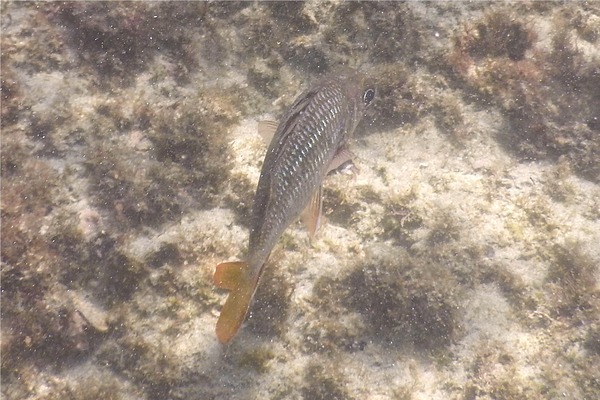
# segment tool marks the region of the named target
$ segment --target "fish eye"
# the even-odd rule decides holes
[[[369,105],[371,103],[375,96],[375,90],[371,88],[370,88],[366,90],[363,95],[363,101],[365,105]]]

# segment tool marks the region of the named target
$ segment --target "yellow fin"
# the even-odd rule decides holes
[[[316,234],[319,229],[321,224],[322,214],[322,186],[320,186],[315,192],[304,210],[301,216],[302,220],[306,226],[309,232],[309,237],[312,242]]]
[[[237,262],[228,262],[217,265],[213,279],[215,286],[224,289],[230,290],[234,290],[238,285],[241,279],[247,268],[247,263],[239,261]]]
[[[239,330],[245,318],[256,287],[257,280],[251,278],[248,272],[247,264],[244,262],[230,262],[218,264],[213,278],[214,283],[217,287],[230,290],[228,297],[221,311],[216,327],[216,333],[219,341],[224,344],[228,343],[236,334]]]

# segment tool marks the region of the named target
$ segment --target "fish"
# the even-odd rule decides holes
[[[273,248],[286,228],[302,214],[312,239],[321,222],[322,200],[322,182],[328,173],[348,163],[354,156],[348,149],[348,144],[358,124],[375,99],[376,89],[368,75],[355,70],[346,69],[323,77],[298,96],[277,125],[268,123],[274,132],[263,163],[259,180],[254,198],[250,222],[249,244],[246,261],[225,262],[217,265],[213,278],[214,286],[230,291],[216,323],[216,336],[223,345],[229,343],[243,324],[266,263]]]

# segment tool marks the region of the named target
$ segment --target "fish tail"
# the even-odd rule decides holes
[[[216,286],[220,288],[229,290],[230,292],[222,309],[216,327],[216,333],[219,341],[224,344],[228,343],[235,335],[238,331],[244,320],[249,308],[250,303],[256,288],[257,280],[252,277],[246,262],[227,262],[217,265],[213,279]]]

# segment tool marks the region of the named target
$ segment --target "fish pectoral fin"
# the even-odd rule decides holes
[[[328,167],[327,173],[328,173],[337,169],[357,156],[346,148],[341,148],[343,149],[338,150]]]
[[[262,120],[257,122],[257,130],[259,134],[268,145],[270,143],[278,127],[278,122],[270,120]]]
[[[219,341],[224,344],[228,343],[236,334],[239,330],[245,318],[256,287],[257,281],[251,277],[248,271],[248,265],[244,262],[230,262],[219,264],[217,267],[213,279],[216,286],[222,288],[230,290],[230,292],[221,311],[216,327],[216,333]]]
[[[301,217],[309,232],[309,237],[311,241],[314,238],[317,232],[320,227],[322,220],[322,186],[320,186],[315,192],[303,212]]]

